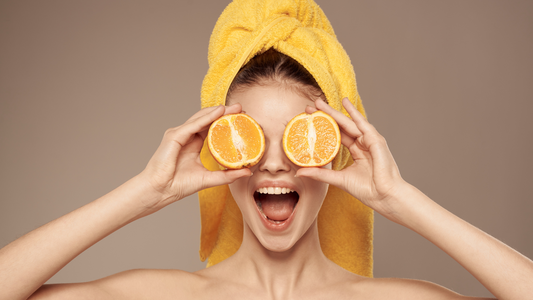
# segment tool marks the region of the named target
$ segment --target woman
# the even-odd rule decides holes
[[[3,280],[9,288],[4,291],[6,299],[26,299],[50,277],[77,255],[107,235],[132,221],[155,212],[171,203],[205,188],[231,183],[230,188],[243,214],[245,226],[242,246],[236,254],[216,265],[193,274],[172,270],[157,270],[129,271],[88,283],[41,287],[32,297],[36,299],[49,297],[54,299],[84,297],[101,299],[160,298],[235,298],[241,297],[288,298],[304,297],[308,298],[343,297],[370,299],[413,298],[463,298],[432,283],[394,279],[371,279],[347,272],[327,259],[321,252],[316,226],[316,217],[329,183],[342,188],[368,206],[392,220],[416,231],[439,246],[471,272],[490,290],[501,299],[523,298],[530,294],[531,261],[447,212],[402,179],[383,139],[348,100],[341,101],[353,121],[324,103],[325,99],[315,85],[286,75],[275,74],[258,78],[255,84],[231,87],[227,97],[229,106],[203,109],[181,126],[168,130],[159,148],[143,172],[109,194],[75,211],[32,232],[2,249],[0,260]],[[326,169],[299,169],[289,162],[279,147],[280,135],[286,122],[296,114],[305,111],[310,112],[318,108],[333,116],[343,129],[343,144],[347,147],[356,163],[340,172]],[[261,162],[250,170],[208,172],[199,162],[200,149],[209,124],[223,114],[236,113],[243,110],[263,125],[267,140],[267,150]],[[281,232],[274,233],[266,229],[256,211],[255,194],[258,188],[280,186],[296,190],[299,197],[292,220]],[[266,53],[281,61],[288,59],[273,51]],[[513,271],[503,274],[504,268]],[[257,56],[251,65],[263,56]]]

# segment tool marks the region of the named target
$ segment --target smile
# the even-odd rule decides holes
[[[298,203],[299,197],[298,193],[288,188],[282,187],[264,187],[257,189],[254,193],[254,199],[259,211],[263,217],[271,223],[276,224],[281,224],[288,220],[292,214],[297,203]]]

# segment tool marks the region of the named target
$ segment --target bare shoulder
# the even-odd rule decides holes
[[[191,296],[198,287],[202,285],[202,278],[196,274],[178,270],[135,269],[118,273],[98,280],[82,283],[58,284],[44,285],[30,298],[31,300],[52,299],[100,299],[104,300],[109,299],[175,299],[178,297]]]
[[[364,279],[353,282],[352,287],[356,293],[365,295],[367,299],[408,299],[412,300],[419,299],[433,299],[437,300],[441,299],[460,300],[471,300],[494,299],[492,298],[481,298],[464,296],[437,284],[430,282],[421,280],[392,278],[364,278]]]

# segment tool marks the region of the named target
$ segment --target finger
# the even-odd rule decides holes
[[[398,172],[398,168],[396,163],[384,138],[380,137],[380,138],[373,141],[369,148],[369,152],[371,153],[372,159],[374,166],[373,168],[376,170],[381,170],[389,172],[389,176]]]
[[[191,154],[194,156],[192,157],[198,156],[204,144],[204,139],[205,139],[202,135],[198,133],[191,137],[191,138],[181,149],[180,156],[185,155]]]
[[[213,121],[224,115],[225,107],[221,105],[218,106],[205,108],[199,111],[189,118],[186,122],[179,126],[169,129],[165,135],[166,136],[170,136],[172,132],[178,134],[181,133],[186,133],[191,135],[202,132],[207,130]],[[183,145],[187,142],[182,140],[180,138],[180,144]],[[201,138],[205,138],[204,134]]]
[[[241,113],[242,111],[242,107],[240,103],[236,103],[225,107],[225,111],[224,115],[231,114]]]
[[[325,112],[334,118],[338,124],[340,128],[346,132],[349,135],[353,137],[358,137],[362,135],[362,133],[352,120],[346,116],[341,112],[334,109],[322,100],[318,100],[314,102],[317,108]]]
[[[368,121],[356,108],[346,97],[343,101],[343,104],[350,115],[352,117],[353,121],[363,134],[363,136],[357,141],[366,149],[371,150],[374,145],[386,145],[385,139],[377,130],[373,125],[368,122]]]
[[[229,106],[224,106],[224,110],[225,108],[223,115],[233,114],[242,113],[242,107],[240,103],[236,103]],[[209,127],[210,127],[211,123],[215,121],[217,119],[215,119],[199,132],[199,134],[204,140],[207,136]]]
[[[341,143],[347,147],[349,147],[354,143],[355,139],[355,138],[346,133],[342,127],[340,127],[341,141]],[[318,110],[314,107],[308,105],[305,110],[305,112],[310,114]]]
[[[346,133],[342,127],[340,127],[341,139],[341,143],[346,146],[350,146],[355,140],[355,139]],[[318,109],[314,107],[308,105],[305,110],[306,113],[310,114],[314,112],[318,111]]]
[[[309,114],[310,114],[318,110],[316,108],[309,105],[307,107],[306,105],[305,112]]]
[[[338,171],[322,168],[300,168],[296,173],[295,177],[304,177],[309,178],[336,186],[342,188],[343,179],[343,175]]]
[[[192,135],[199,133],[204,138],[209,127],[213,122],[224,114],[225,110],[224,106],[217,106],[217,107],[205,114],[199,116],[195,119],[192,120],[192,118],[187,122],[181,126],[175,128],[170,131],[174,131],[176,135],[175,140],[179,142],[182,146],[190,139]]]
[[[217,105],[219,106],[216,106],[204,108],[200,110],[194,114],[185,122],[182,125],[194,122],[200,118],[211,113],[221,108],[219,107],[225,107],[221,105]]]
[[[368,121],[347,98],[344,98],[342,102],[343,105],[346,110],[358,128],[363,134],[372,133],[378,133],[375,129]]]
[[[349,147],[355,142],[356,138],[351,136],[352,135],[347,134],[342,128],[340,128],[341,140],[341,144],[347,147]]]
[[[165,161],[169,159],[174,162],[177,159],[178,155],[182,148],[192,141],[195,135],[200,131],[206,130],[211,123],[223,114],[224,110],[222,106],[219,106],[214,108],[205,109],[195,114],[189,121],[182,125],[174,128],[168,129],[165,134],[161,143],[153,157],[158,161]],[[200,136],[200,137],[203,142],[204,137]]]
[[[234,170],[213,171],[208,173],[205,177],[204,188],[207,188],[222,185],[229,184],[240,178],[247,177],[251,176],[252,174],[251,170],[247,168],[242,169]]]

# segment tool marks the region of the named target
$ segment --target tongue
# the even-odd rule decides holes
[[[292,195],[296,193],[289,193],[287,194],[276,195],[266,194],[261,196],[261,205],[263,213],[270,219],[277,221],[282,221],[288,219],[292,212],[297,201],[297,196]]]

